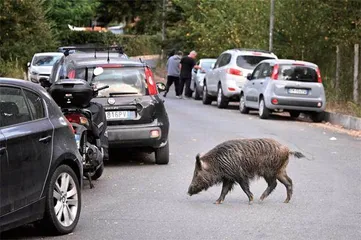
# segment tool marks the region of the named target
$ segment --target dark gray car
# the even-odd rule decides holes
[[[0,231],[5,231],[15,227],[42,219],[46,228],[58,234],[67,234],[75,228],[79,219],[81,206],[82,162],[76,145],[72,127],[67,121],[57,105],[50,96],[41,86],[27,81],[4,78],[0,78],[0,187],[1,191],[0,198]]]

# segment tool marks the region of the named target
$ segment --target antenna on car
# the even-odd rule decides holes
[[[107,47],[108,51],[107,62],[109,63],[110,62],[109,51],[110,47],[108,45],[108,49]]]

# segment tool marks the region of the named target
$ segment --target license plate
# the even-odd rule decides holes
[[[131,119],[132,118],[134,114],[131,113],[133,112],[127,111],[107,111],[106,114],[106,119],[109,120],[127,119]]]
[[[290,88],[289,90],[288,88],[288,93],[293,94],[306,95],[308,94],[308,90],[304,89],[298,89]]]

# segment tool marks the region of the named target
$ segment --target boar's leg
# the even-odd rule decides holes
[[[264,177],[268,185],[268,186],[259,199],[263,201],[276,187],[277,185],[277,181],[276,177]]]
[[[289,178],[286,172],[287,171],[282,171],[277,175],[277,179],[283,184],[284,184],[287,190],[287,197],[284,203],[288,203],[290,200],[292,196],[293,190],[293,184],[291,178]]]
[[[238,180],[238,182],[240,185],[242,189],[245,193],[249,199],[249,203],[252,204],[253,200],[253,195],[249,188],[249,180],[247,179],[248,180],[243,179],[239,179],[241,180]]]
[[[224,179],[223,182],[222,190],[220,196],[216,201],[215,204],[220,204],[224,201],[225,197],[227,194],[232,188],[234,184],[234,182],[230,180],[226,179]]]

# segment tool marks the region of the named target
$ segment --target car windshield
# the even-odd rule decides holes
[[[98,88],[108,85],[108,88],[99,92],[98,97],[108,97],[112,95],[118,95],[133,94],[146,95],[146,82],[144,69],[141,67],[115,67],[113,68],[103,68],[103,73],[95,77],[92,82]],[[75,78],[79,78],[85,80],[90,81],[92,77],[94,68],[88,68],[87,80],[86,77],[86,69],[77,69],[76,72]]]
[[[278,79],[281,80],[293,81],[310,82],[318,82],[317,72],[314,68],[306,66],[294,65],[289,64],[285,65],[280,65],[278,73]]]
[[[236,62],[237,66],[238,66],[245,69],[249,69],[251,70],[255,68],[258,63],[264,60],[271,59],[275,59],[271,57],[255,56],[238,56]]]
[[[35,66],[53,66],[57,60],[61,58],[61,56],[55,56],[46,55],[42,56],[36,56],[34,57],[32,65]]]
[[[201,67],[207,71],[210,70],[213,63],[215,63],[215,61],[204,61],[206,62],[202,62],[201,66],[203,66]]]

